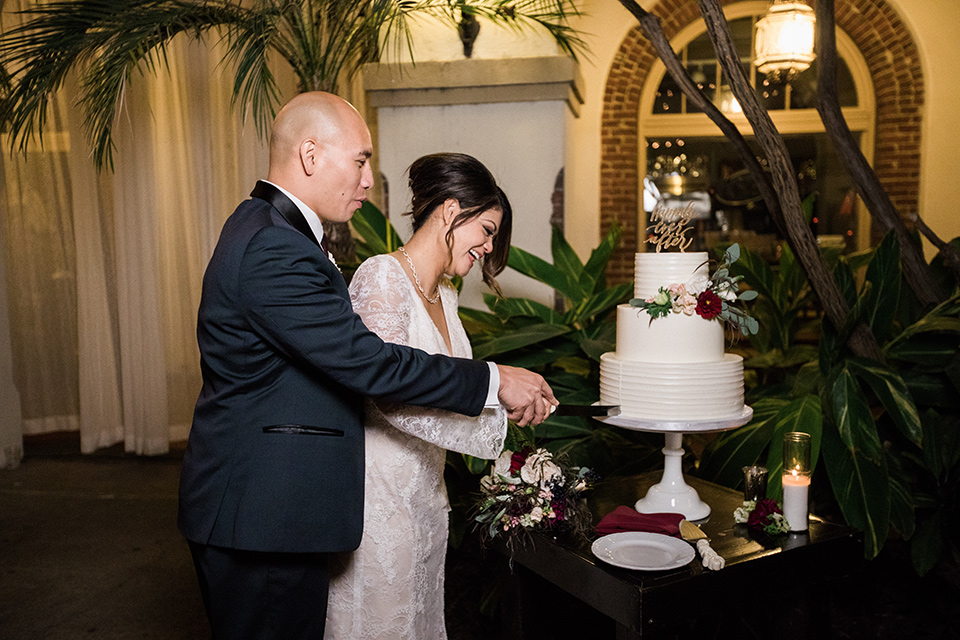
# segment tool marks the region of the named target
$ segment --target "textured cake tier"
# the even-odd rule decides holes
[[[689,316],[682,313],[674,313],[651,320],[651,316],[644,310],[625,304],[618,306],[617,315],[616,356],[624,361],[661,363],[665,362],[682,363],[716,362],[724,357],[724,336],[722,323],[717,320],[707,320],[696,314]]]
[[[652,297],[658,292],[661,287],[666,287],[672,284],[686,284],[699,277],[705,280],[709,277],[708,263],[708,254],[704,252],[692,253],[635,253],[635,297],[645,299]]]
[[[612,352],[601,356],[600,381],[600,403],[621,406],[621,416],[642,419],[673,421],[719,419],[740,415],[744,404],[743,362],[740,356],[726,353],[719,361],[695,363],[656,363],[623,361]]]

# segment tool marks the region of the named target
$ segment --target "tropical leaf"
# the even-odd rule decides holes
[[[744,248],[739,258],[730,268],[733,273],[744,276],[744,280],[752,289],[757,290],[760,295],[764,296],[772,302],[781,313],[786,307],[781,283],[767,261],[754,252]]]
[[[752,405],[754,413],[749,423],[737,429],[725,432],[705,451],[698,470],[698,475],[703,478],[731,488],[739,486],[743,479],[743,467],[755,464],[762,452],[768,444],[775,428],[775,419],[780,409],[788,403],[780,398],[760,399]]]
[[[525,275],[541,282],[555,289],[568,298],[574,306],[582,302],[584,295],[578,281],[573,280],[570,276],[553,265],[533,254],[517,247],[511,245],[508,266]]]
[[[766,465],[769,473],[768,480],[768,496],[778,498],[782,496],[783,446],[784,433],[801,432],[811,435],[811,471],[815,470],[820,452],[823,422],[820,398],[814,395],[807,395],[792,401],[780,408],[773,420],[774,428],[771,438]]]
[[[830,398],[833,415],[840,439],[850,450],[877,464],[881,464],[883,455],[882,447],[868,403],[856,379],[847,366],[842,366],[838,370],[827,391]]]
[[[571,319],[576,326],[581,326],[597,317],[603,316],[620,304],[626,303],[633,294],[634,288],[632,283],[624,283],[604,290],[585,299],[579,307],[573,310]]]
[[[823,457],[833,491],[847,524],[864,531],[865,555],[870,560],[879,553],[887,537],[890,520],[890,483],[884,462],[878,464],[866,458],[857,450],[852,450],[843,443],[834,428],[824,428],[822,442]]]
[[[916,521],[913,497],[910,490],[910,480],[895,456],[887,456],[891,496],[890,524],[906,539],[910,539],[914,534],[916,527]]]
[[[403,244],[401,238],[392,224],[377,207],[366,200],[361,207],[353,216],[350,223],[362,241],[356,242],[357,256],[360,262],[372,256],[393,252]]]
[[[900,249],[895,233],[891,230],[881,242],[867,268],[866,279],[872,285],[870,298],[865,311],[865,321],[880,342],[884,341],[889,337],[897,310],[901,287],[902,273],[900,262]]]
[[[570,416],[551,416],[546,420],[535,428],[536,438],[577,438],[589,436],[593,430],[588,421],[584,419]]]
[[[499,317],[505,320],[520,316],[536,318],[547,324],[561,324],[561,316],[549,307],[533,300],[525,298],[500,298],[491,294],[484,294],[485,301],[490,309]]]
[[[918,575],[925,576],[938,562],[942,554],[943,545],[942,524],[942,512],[938,510],[930,516],[919,521],[911,545],[911,558],[913,566]]]
[[[870,361],[851,357],[847,361],[847,368],[859,379],[867,383],[879,400],[888,414],[904,436],[920,447],[923,433],[920,418],[913,400],[905,383],[901,377],[889,369]]]
[[[593,250],[580,276],[580,286],[586,294],[591,295],[597,292],[598,287],[604,286],[606,267],[614,249],[623,233],[618,224],[613,224],[607,234],[601,241],[598,247]]]
[[[584,266],[577,254],[566,240],[560,227],[556,225],[552,225],[551,249],[554,265],[558,269],[566,274],[571,280],[579,282],[583,272]]]
[[[562,325],[542,324],[537,324],[517,329],[509,333],[497,335],[487,339],[477,340],[473,348],[473,355],[475,359],[483,360],[491,358],[496,355],[540,343],[550,339],[571,332],[570,328]]]

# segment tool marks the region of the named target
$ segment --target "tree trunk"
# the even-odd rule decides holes
[[[737,128],[702,92],[693,80],[672,48],[664,32],[659,18],[643,9],[633,0],[619,0],[622,5],[636,17],[640,25],[641,30],[653,46],[670,74],[687,97],[714,122],[736,149],[745,166],[756,184],[772,218],[783,236],[789,239],[779,202],[768,174],[761,166],[755,154]]]
[[[913,239],[904,222],[861,151],[843,117],[837,96],[836,81],[836,63],[837,57],[835,35],[834,0],[818,0],[816,10],[816,39],[819,63],[817,83],[818,112],[839,156],[853,179],[858,191],[875,220],[886,230],[893,229],[901,246],[903,271],[906,280],[922,305],[934,305],[943,301],[945,297],[922,255],[922,247]]]
[[[794,170],[785,145],[766,111],[761,105],[743,70],[724,16],[718,0],[697,0],[722,68],[741,107],[767,157],[772,173],[773,182],[791,244],[828,319],[840,331],[846,323],[849,309],[827,266],[821,257],[814,237],[806,222],[803,214]],[[883,359],[876,339],[870,331],[858,328],[851,335],[848,344],[857,355],[877,360]]]

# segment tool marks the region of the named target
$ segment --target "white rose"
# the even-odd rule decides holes
[[[520,471],[520,475],[523,481],[529,484],[538,484],[542,487],[546,487],[550,482],[561,474],[560,468],[551,460],[552,456],[546,449],[539,449],[529,456]]]
[[[530,518],[535,522],[540,522],[543,518],[543,512],[542,508],[538,506],[533,508],[530,513]]]
[[[686,291],[695,297],[700,295],[707,287],[709,283],[709,279],[704,276],[698,276],[685,284]]]
[[[509,450],[504,450],[494,463],[493,471],[494,477],[501,476],[509,476],[513,452]]]

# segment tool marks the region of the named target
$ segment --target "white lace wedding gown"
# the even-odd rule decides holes
[[[506,432],[506,414],[502,408],[488,408],[475,418],[438,410],[368,401],[366,418],[364,532],[358,551],[339,555],[331,580],[325,640],[434,640],[447,638],[444,619],[444,566],[447,541],[449,507],[443,477],[446,449],[492,460],[501,452]],[[457,313],[458,293],[449,283],[439,288],[453,353],[449,353],[445,343],[400,264],[390,255],[378,255],[363,262],[349,286],[353,305],[368,327],[386,341],[413,346],[431,352],[469,358],[473,353]]]

